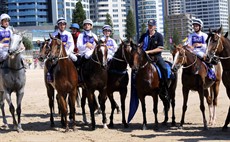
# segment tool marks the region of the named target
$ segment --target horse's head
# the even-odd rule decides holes
[[[96,62],[102,66],[105,67],[107,66],[107,61],[108,61],[107,57],[108,53],[108,49],[106,45],[105,41],[100,40],[99,42],[95,40],[96,44],[96,46],[92,55],[92,60]]]
[[[177,71],[178,71],[180,67],[186,63],[187,58],[186,57],[186,53],[185,55],[186,50],[185,49],[183,49],[187,47],[183,47],[180,43],[180,45],[174,45],[173,56],[174,58],[172,67],[172,71],[176,72]]]
[[[50,39],[45,39],[44,37],[44,41],[40,47],[40,51],[38,57],[39,61],[43,62],[48,56],[50,54],[51,48],[49,44],[50,44],[49,41],[50,43]]]
[[[143,67],[148,63],[148,59],[146,57],[148,56],[146,52],[144,51],[142,45],[143,47],[143,43],[139,44],[134,44],[132,45],[131,56],[130,67],[134,70],[138,70]]]
[[[220,56],[219,55],[223,50],[224,46],[223,45],[223,41],[225,37],[224,38],[221,34],[222,28],[222,26],[217,30],[213,30],[213,32],[210,28],[209,31],[208,37],[206,41],[207,45],[207,51],[206,49],[207,59],[206,57],[207,62],[215,61],[218,62],[219,58],[216,56]]]
[[[53,62],[56,62],[60,59],[58,58],[67,57],[67,55],[65,51],[64,46],[61,40],[61,39],[54,37],[50,34],[50,37],[52,40],[50,44],[51,48],[49,57],[52,61],[53,59]]]
[[[128,64],[130,64],[131,56],[131,51],[133,44],[134,44],[132,40],[125,41],[121,40],[121,43],[116,53],[121,55],[117,55],[120,56],[122,59],[123,60]]]
[[[14,32],[11,38],[10,46],[8,51],[10,56],[13,55],[17,54],[24,50],[24,46],[21,46],[23,38],[23,36],[25,32]]]

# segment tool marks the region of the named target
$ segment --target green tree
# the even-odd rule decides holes
[[[106,15],[106,18],[104,24],[106,25],[110,25],[113,30],[113,24],[111,16],[108,12]],[[111,37],[113,37],[113,31],[111,34]]]
[[[134,17],[132,10],[129,10],[126,18],[126,38],[129,39],[133,39],[136,34],[136,28],[135,24]]]
[[[80,27],[80,29],[83,29],[83,22],[86,18],[86,15],[82,5],[81,0],[79,0],[76,4],[74,11],[73,9],[72,18],[72,23],[78,23]]]
[[[23,37],[22,41],[26,49],[26,50],[30,50],[33,49],[33,45],[31,41],[26,37]]]
[[[141,35],[145,33],[146,33],[146,28],[147,28],[145,23],[142,23],[141,28]]]
[[[181,43],[181,36],[180,38],[179,33],[177,29],[174,29],[172,34],[172,38],[173,44],[176,44],[177,45]]]

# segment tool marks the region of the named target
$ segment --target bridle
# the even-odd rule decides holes
[[[101,62],[98,55],[98,50],[97,52],[98,48],[97,50],[98,47],[95,47],[94,51],[95,53],[96,59],[92,58],[94,57],[92,55],[90,59],[94,62],[100,65],[101,66],[105,66],[107,65],[102,62],[104,61]],[[106,48],[107,48],[105,44],[102,45]],[[98,45],[99,46],[101,47],[102,46]]]
[[[220,45],[221,47],[221,51],[223,51],[224,47],[222,42],[221,39],[221,35],[220,35],[217,33],[212,32],[211,34],[215,36],[215,35],[218,36],[217,45],[216,44],[215,48],[211,49],[215,51],[212,52],[212,54],[211,58],[215,57],[223,60],[228,59],[230,58],[230,56],[226,57],[224,57],[216,56],[216,53]],[[210,46],[211,38],[211,36],[208,41],[208,48]],[[211,51],[206,51],[209,52]]]
[[[126,57],[125,52],[125,47],[123,47],[125,45],[122,45],[121,49],[122,48],[121,51],[122,49],[122,57],[123,59],[118,58],[114,56],[113,55],[113,59],[114,59],[121,62],[126,62],[128,64],[129,63]],[[130,43],[125,46],[129,47],[128,46],[130,47],[131,46]]]

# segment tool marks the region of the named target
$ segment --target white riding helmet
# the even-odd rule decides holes
[[[104,25],[102,29],[104,32],[104,30],[108,30],[112,31],[112,29],[110,25]]]
[[[201,29],[203,27],[203,23],[201,19],[193,19],[192,23],[193,24],[191,25],[196,24],[200,25]]]
[[[93,23],[91,19],[86,19],[83,21],[83,25],[86,24],[91,24],[93,27]]]
[[[1,13],[0,20],[1,21],[4,19],[8,19],[10,22],[10,18],[11,19],[9,15],[5,13],[3,13],[2,15]]]
[[[59,23],[63,23],[67,24],[67,22],[65,18],[64,17],[60,17],[57,21],[57,26]]]

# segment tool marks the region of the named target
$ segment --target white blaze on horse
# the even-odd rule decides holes
[[[0,104],[3,116],[3,122],[5,127],[9,127],[8,126],[5,116],[4,107],[4,100],[6,99],[9,105],[9,108],[13,118],[14,129],[18,131],[19,132],[23,132],[23,130],[21,124],[21,102],[24,95],[24,90],[26,79],[25,72],[25,68],[23,63],[22,58],[21,52],[24,50],[24,46],[22,46],[23,33],[17,32],[18,33],[13,33],[9,49],[9,57],[3,62],[1,67],[0,70],[0,87],[1,91],[0,96]],[[12,91],[16,93],[17,106],[16,113],[17,111],[18,120],[16,120],[15,113],[15,109],[11,99],[11,95]]]

